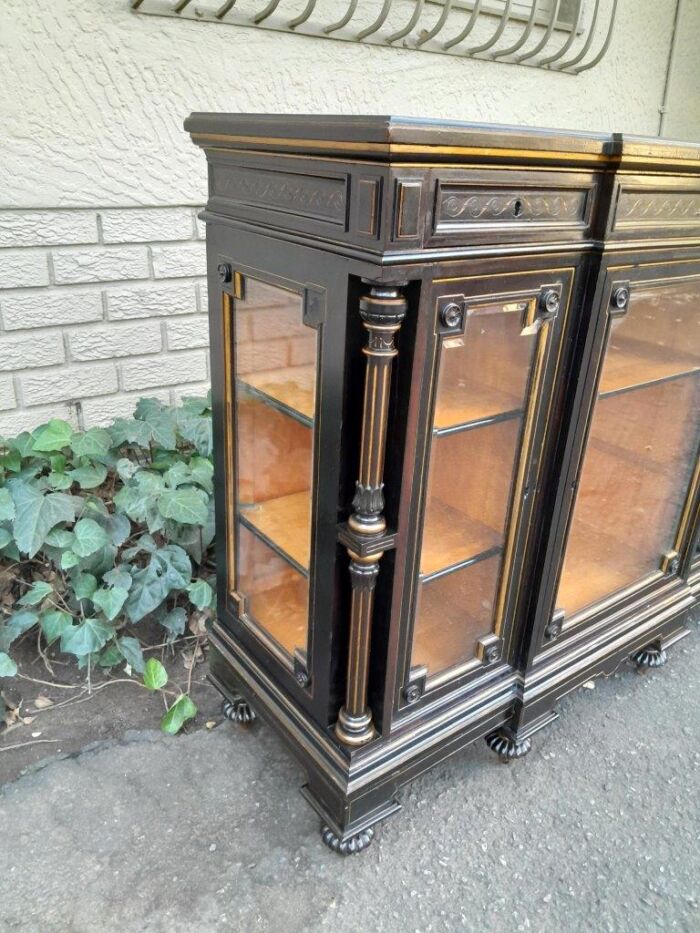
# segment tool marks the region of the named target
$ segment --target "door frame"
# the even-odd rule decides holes
[[[575,624],[566,625],[556,611],[555,603],[582,469],[612,320],[615,316],[610,314],[611,296],[617,287],[671,282],[686,278],[700,278],[700,254],[695,250],[674,256],[671,252],[647,251],[632,254],[613,252],[603,257],[590,311],[590,326],[580,337],[584,342],[578,389],[574,400],[554,508],[552,528],[546,548],[539,591],[535,597],[533,629],[527,666],[548,662],[575,644],[598,633],[603,637],[606,629],[613,624],[618,626],[627,611],[632,617],[640,605],[653,597],[672,598],[676,590],[679,602],[688,596],[687,578],[691,564],[689,550],[697,529],[700,506],[700,465],[696,470],[687,491],[684,510],[687,514],[681,541],[677,541],[680,551],[677,574],[658,571],[572,616]]]

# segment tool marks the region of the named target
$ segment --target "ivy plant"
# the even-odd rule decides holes
[[[200,620],[210,617],[216,600],[207,568],[214,532],[211,399],[190,397],[174,408],[149,397],[139,400],[133,418],[118,418],[109,426],[77,431],[60,418],[12,438],[0,437],[0,571],[11,586],[0,604],[0,677],[13,677],[18,670],[12,657],[13,645],[34,628],[42,642],[74,657],[79,667],[111,669],[123,664],[128,675],[139,674],[148,689],[161,689],[164,668],[144,659],[142,642],[134,635],[142,620],[153,619],[161,626],[169,643],[185,632],[189,617],[198,612]],[[163,717],[163,730],[174,733],[197,712],[189,696],[181,694]]]

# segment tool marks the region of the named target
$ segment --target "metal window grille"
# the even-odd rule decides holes
[[[409,49],[551,69],[570,74],[578,74],[597,65],[609,49],[619,0],[130,0],[132,10],[136,12],[247,27],[261,28],[372,45]]]

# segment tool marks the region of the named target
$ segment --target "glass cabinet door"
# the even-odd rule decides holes
[[[233,476],[233,487],[229,492],[229,571],[240,618],[287,657],[307,650],[308,630],[315,411],[318,331],[304,323],[302,294],[246,276],[240,279],[239,297],[233,299],[232,330],[227,339],[233,351],[229,366],[232,370],[229,424],[233,426],[229,473]]]
[[[428,682],[445,680],[474,665],[500,659],[499,633],[502,610],[504,574],[513,540],[515,517],[511,514],[525,492],[528,452],[534,426],[539,388],[549,344],[551,323],[558,309],[562,283],[551,288],[502,298],[443,299],[437,304],[441,318],[436,375],[418,576],[414,586],[414,623],[409,666],[425,670]],[[458,325],[450,328],[450,313]]]
[[[700,277],[674,280],[612,284],[606,344],[555,606],[570,626],[588,616],[603,599],[661,572],[675,572],[677,539],[696,466],[700,436]]]

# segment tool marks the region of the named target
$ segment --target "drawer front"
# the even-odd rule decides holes
[[[440,170],[431,173],[427,181],[430,194],[424,198],[428,206],[423,242],[426,247],[545,241],[578,241],[591,235],[594,221],[598,179],[594,173],[490,170],[458,171]]]
[[[700,237],[700,179],[691,177],[671,177],[623,176],[617,181],[610,227],[610,237],[615,240],[626,239],[669,239],[693,237]]]

